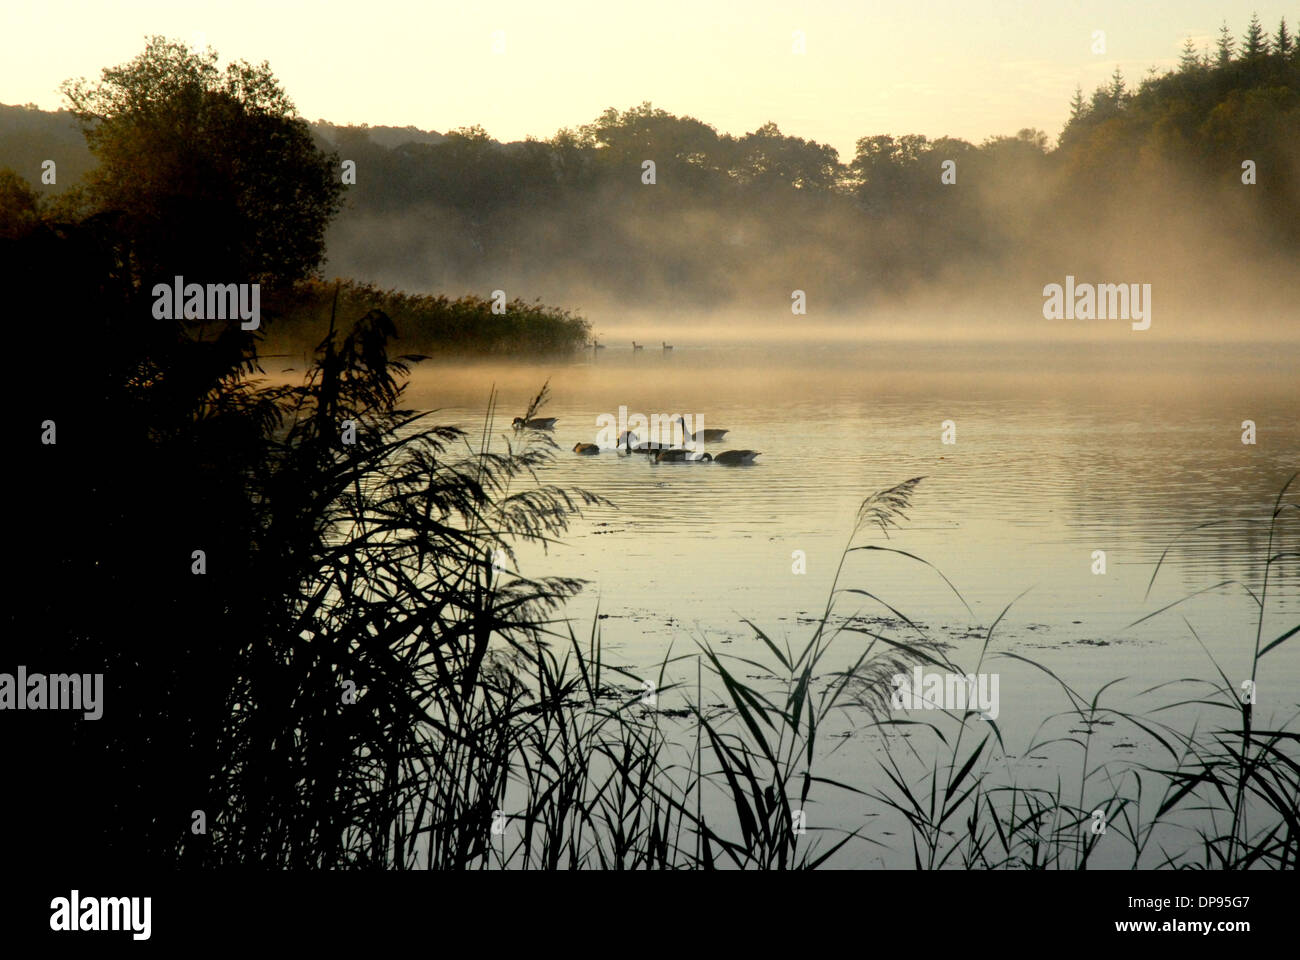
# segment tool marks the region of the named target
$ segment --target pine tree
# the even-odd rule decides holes
[[[1273,52],[1282,58],[1288,57],[1291,53],[1295,42],[1289,32],[1286,22],[1285,17],[1283,17],[1273,41]]]
[[[1088,109],[1087,104],[1082,95],[1081,85],[1076,84],[1076,91],[1070,102],[1070,115],[1069,122],[1072,124],[1082,120],[1088,114]]]
[[[1216,64],[1221,67],[1225,66],[1232,60],[1235,47],[1235,42],[1224,20],[1219,33]]]
[[[1252,17],[1245,36],[1245,45],[1243,51],[1243,58],[1249,60],[1256,60],[1265,56],[1269,51],[1269,40],[1262,27],[1257,14]]]
[[[1117,66],[1112,75],[1108,93],[1112,101],[1118,106],[1123,101],[1125,90],[1125,86],[1123,77],[1119,67]]]
[[[1189,72],[1195,70],[1199,65],[1199,59],[1195,49],[1194,43],[1189,36],[1184,42],[1180,58],[1179,65],[1180,72]]]
[[[1115,105],[1107,87],[1099,84],[1091,96],[1087,112],[1089,116],[1097,120],[1102,120],[1114,115]]]

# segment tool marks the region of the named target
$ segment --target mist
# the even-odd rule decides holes
[[[853,158],[843,163],[834,150],[767,127],[738,137],[645,104],[543,141],[500,145],[480,131],[454,131],[440,144],[384,149],[355,127],[330,144],[358,164],[359,176],[329,234],[329,271],[406,290],[504,291],[574,309],[592,322],[596,336],[618,341],[913,337],[1091,339],[1131,334],[1124,319],[1046,320],[1043,288],[1051,283],[1151,284],[1152,324],[1142,335],[1158,339],[1294,338],[1300,241],[1300,98],[1293,60],[1258,64],[1201,65],[1144,82],[1137,91],[1101,88],[1049,148],[1045,133],[1029,129],[976,146],[959,140],[883,135],[863,137]],[[803,291],[807,312],[792,313],[793,291]],[[646,182],[645,160],[654,160],[654,183]],[[448,163],[474,176],[452,178]]]

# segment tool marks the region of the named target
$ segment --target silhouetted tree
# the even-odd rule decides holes
[[[125,65],[103,70],[101,82],[67,81],[62,89],[99,164],[89,175],[88,197],[96,210],[121,212],[120,228],[131,232],[145,280],[177,273],[224,282],[302,278],[316,270],[324,256],[324,234],[343,190],[335,158],[324,155],[266,64],[233,63],[219,71],[216,51],[195,52],[182,44],[154,36],[140,55]]]
[[[1221,26],[1218,39],[1216,64],[1221,67],[1232,61],[1235,48],[1235,42],[1225,20]]]
[[[1257,60],[1267,55],[1269,51],[1269,40],[1262,27],[1257,14],[1252,17],[1247,29],[1243,51],[1244,60]]]
[[[35,229],[39,220],[38,208],[39,200],[36,194],[26,181],[8,168],[0,168],[0,238],[9,239],[18,239],[27,235]]]
[[[835,185],[838,166],[838,154],[833,148],[800,138],[783,135],[776,124],[769,122],[738,140],[739,168],[736,173],[741,182],[772,186],[784,184],[797,189],[826,190]]]
[[[1113,103],[1117,105],[1121,104],[1125,94],[1125,82],[1120,68],[1117,65],[1112,74],[1110,84],[1107,91]]]
[[[1284,16],[1282,17],[1277,32],[1274,37],[1273,42],[1273,52],[1278,56],[1284,59],[1291,55],[1294,41],[1290,33]]]
[[[1076,90],[1070,102],[1070,111],[1069,122],[1076,122],[1082,120],[1087,114],[1088,106],[1082,94],[1082,89],[1080,85],[1076,85]]]

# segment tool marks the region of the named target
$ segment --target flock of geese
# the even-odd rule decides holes
[[[642,441],[633,431],[624,431],[618,438],[615,450],[626,455],[645,455],[655,463],[716,463],[726,466],[745,466],[753,463],[760,452],[746,449],[732,449],[713,455],[707,452],[695,451],[657,441]],[[684,418],[679,416],[676,421],[682,428],[684,440],[693,443],[720,443],[730,431],[725,429],[702,429],[692,433],[688,428]],[[517,416],[513,421],[514,429],[553,430],[559,418],[538,418],[526,419]],[[593,456],[601,454],[601,448],[595,443],[578,442],[573,449],[578,455]]]
[[[589,347],[594,352],[606,349],[606,345],[602,344],[597,340],[593,339]],[[666,343],[666,341],[661,341],[662,352],[666,354],[674,350],[674,346]],[[632,350],[634,353],[643,351],[645,347],[644,343],[639,345],[636,341],[632,341]]]

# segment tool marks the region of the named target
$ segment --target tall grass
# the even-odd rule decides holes
[[[974,714],[948,715],[949,728],[926,724],[933,737],[933,759],[924,779],[905,774],[892,749],[883,764],[891,786],[872,795],[905,817],[912,829],[914,863],[919,867],[961,866],[996,869],[1087,868],[1104,841],[1108,865],[1141,868],[1199,867],[1209,869],[1292,868],[1296,866],[1300,800],[1300,739],[1294,710],[1273,709],[1268,730],[1252,730],[1253,704],[1205,650],[1218,678],[1212,681],[1174,679],[1140,693],[1147,700],[1169,690],[1191,690],[1138,711],[1109,706],[1105,699],[1121,679],[1109,681],[1089,695],[1079,692],[1050,668],[1018,653],[1003,651],[994,656],[1024,663],[1048,676],[1064,696],[1064,711],[1045,719],[1020,755],[1058,748],[1077,756],[1072,780],[1064,763],[1053,787],[1029,786],[1019,781],[996,722],[981,717],[989,732],[971,731]],[[1288,512],[1298,505],[1285,499],[1295,476],[1283,486],[1267,518],[1244,521],[1268,525],[1268,543],[1260,562],[1261,589],[1257,595],[1244,581],[1215,583],[1140,618],[1130,628],[1167,613],[1193,597],[1232,586],[1242,588],[1256,604],[1257,614],[1251,633],[1250,680],[1255,681],[1262,659],[1300,632],[1296,625],[1264,643],[1268,586],[1278,564],[1300,560],[1300,552],[1277,547]],[[1154,746],[1165,762],[1132,762],[1099,750],[1095,732],[1099,725],[1126,725]],[[1185,730],[1161,719],[1167,712],[1204,707],[1228,719],[1227,724]],[[982,664],[1005,610],[987,631],[976,669]],[[994,742],[1005,756],[1000,769],[995,768],[990,752]],[[1166,549],[1152,575],[1153,584],[1170,552]],[[979,744],[963,753],[962,741],[977,738]],[[1240,521],[1214,520],[1193,530]],[[1187,627],[1199,645],[1200,639],[1190,621]],[[909,722],[889,719],[885,727]]]
[[[495,311],[492,301],[473,295],[457,297],[412,294],[351,280],[330,283],[309,280],[267,291],[264,300],[266,313],[276,319],[269,327],[266,350],[275,353],[309,353],[323,335],[326,319],[335,300],[345,316],[360,316],[372,310],[381,311],[392,320],[408,353],[431,355],[497,355],[536,356],[568,354],[586,345],[591,337],[590,322],[570,311],[516,298],[505,304],[505,312]]]
[[[887,846],[862,824],[831,827],[845,816],[818,816],[806,831],[807,812],[819,805],[893,812],[909,826],[906,854],[917,868],[1086,869],[1106,842],[1110,866],[1242,868],[1295,866],[1297,790],[1294,716],[1267,730],[1250,732],[1251,705],[1243,704],[1221,670],[1213,696],[1167,700],[1141,712],[1108,705],[1115,680],[1085,696],[1048,668],[1014,652],[991,652],[1010,604],[985,631],[973,671],[962,670],[919,624],[865,589],[839,587],[842,562],[825,611],[801,649],[778,643],[747,620],[763,659],[718,653],[705,639],[694,657],[665,655],[657,674],[661,694],[676,689],[687,696],[686,712],[641,707],[637,674],[617,671],[634,685],[603,687],[598,619],[585,645],[570,634],[562,659],[542,647],[526,660],[530,683],[484,690],[483,709],[513,731],[493,740],[500,846],[466,846],[476,854],[453,862],[430,854],[424,865],[507,868],[706,869],[719,867],[771,869],[816,868],[850,845]],[[1048,749],[1074,750],[1077,765],[1063,764],[1054,786],[1021,784],[998,723],[972,710],[944,712],[942,722],[902,718],[888,712],[888,677],[919,661],[960,673],[977,672],[995,656],[1019,661],[1042,671],[1061,689],[1067,707],[1046,720],[1020,755]],[[822,733],[837,710],[882,735],[879,784],[838,782],[817,772],[829,749]],[[904,550],[857,541],[874,524],[886,532],[909,505],[920,478],[868,497],[843,556],[874,549],[924,563]],[[1096,742],[1096,728],[1126,723],[1168,755],[1164,764],[1120,761]],[[1169,711],[1196,704],[1229,710],[1242,719],[1239,727],[1181,731],[1159,717]],[[725,704],[710,709],[685,686],[663,685],[666,673],[696,658]],[[836,598],[865,597],[890,611],[899,634],[859,617],[837,615]],[[825,666],[832,642],[859,637],[850,665],[836,671]],[[779,684],[760,688],[741,680],[739,666],[777,673]],[[492,833],[483,811],[477,821],[460,821],[481,844]],[[1297,633],[1294,627],[1259,648],[1254,663]],[[1263,575],[1295,555],[1270,548]],[[1288,505],[1280,495],[1269,522],[1272,534]]]
[[[224,798],[211,835],[190,843],[224,862],[310,867],[407,865],[419,844],[450,866],[466,866],[483,853],[483,839],[473,827],[487,824],[504,784],[503,758],[515,749],[521,689],[510,667],[535,654],[549,629],[548,615],[581,584],[565,578],[530,579],[507,571],[517,541],[545,542],[563,529],[571,513],[601,500],[589,494],[536,485],[510,493],[510,482],[547,460],[545,448],[460,451],[467,438],[461,429],[422,425],[427,416],[399,409],[405,361],[386,356],[393,322],[381,311],[370,311],[345,336],[331,329],[303,386],[266,390],[277,414],[274,443],[250,483],[267,511],[264,576],[283,590],[287,603],[269,612],[269,628],[238,651],[229,718],[216,754],[226,761],[214,775],[212,795]],[[344,429],[355,424],[355,443],[346,443]]]

